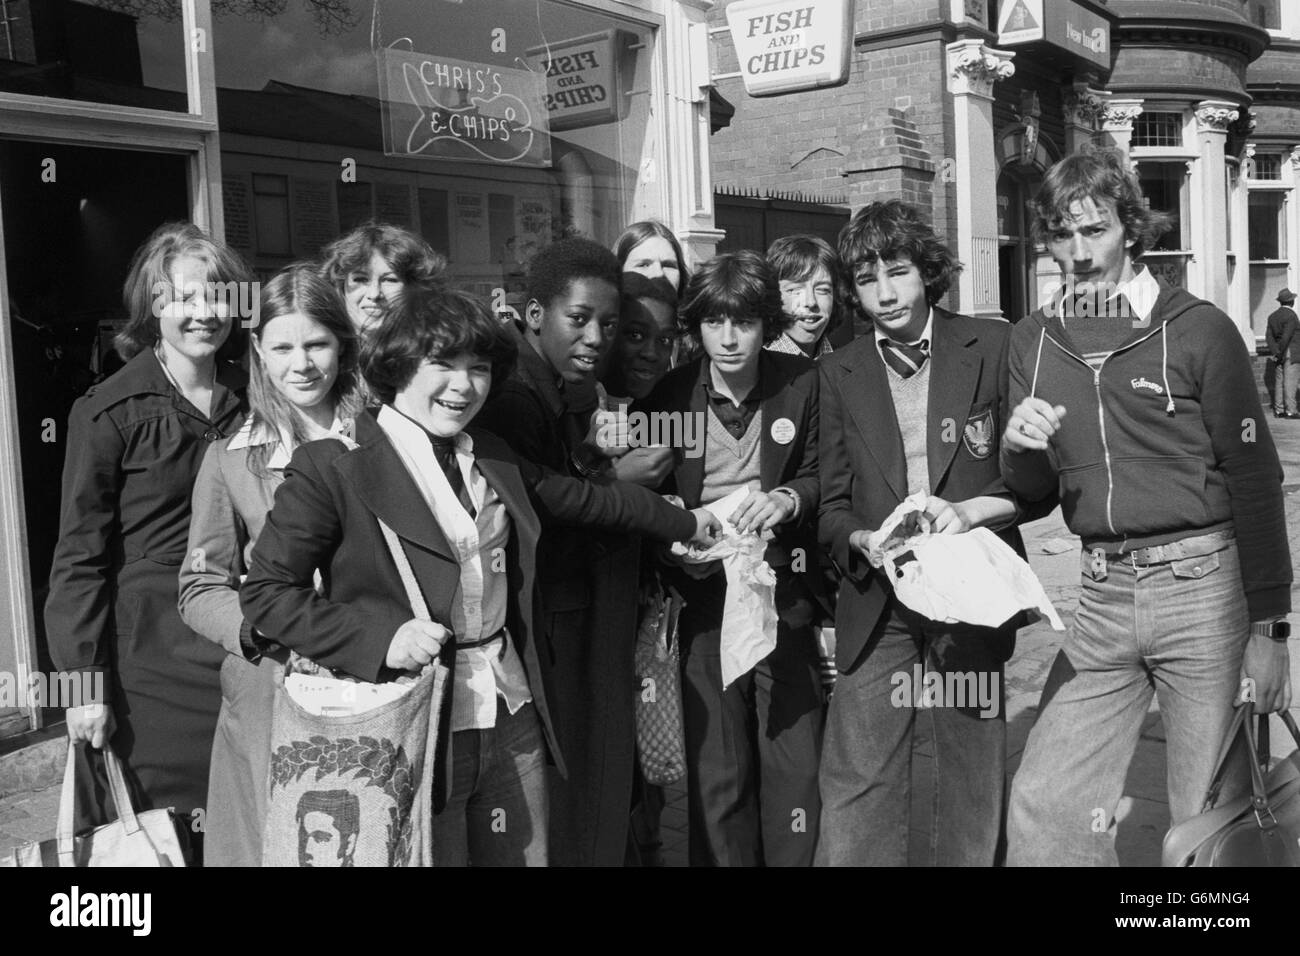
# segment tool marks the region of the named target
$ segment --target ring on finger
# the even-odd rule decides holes
[[[1027,425],[1025,422],[1021,422],[1018,426],[1019,432],[1023,435],[1027,435]]]

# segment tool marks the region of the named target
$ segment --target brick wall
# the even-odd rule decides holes
[[[719,81],[717,90],[737,108],[730,126],[711,136],[713,182],[721,187],[753,188],[762,191],[797,191],[830,197],[842,197],[856,207],[869,199],[893,196],[914,200],[926,198],[909,178],[883,168],[872,173],[859,198],[856,188],[845,179],[845,164],[865,138],[880,133],[883,127],[874,119],[883,109],[898,108],[920,136],[923,147],[937,164],[951,153],[952,118],[944,115],[945,83],[942,67],[942,41],[934,40],[863,53],[851,52],[850,79],[844,86],[761,98],[747,96],[740,78]],[[856,31],[877,30],[941,20],[939,0],[857,0]],[[729,34],[714,38],[717,72],[730,72],[739,68]],[[951,187],[934,191],[936,222],[947,231]],[[710,26],[725,26],[725,4],[717,4],[709,14]]]

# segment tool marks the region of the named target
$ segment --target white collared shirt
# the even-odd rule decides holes
[[[932,352],[934,343],[932,336],[934,313],[931,306],[922,335],[914,341],[902,344],[917,346],[923,341],[928,341]],[[882,342],[886,340],[895,341],[873,324],[873,330],[877,349],[880,353],[883,361],[884,357]],[[886,361],[886,367],[893,371]]]
[[[505,625],[509,596],[505,555],[511,529],[508,511],[475,464],[472,438],[462,431],[455,439],[456,460],[477,513],[472,518],[451,488],[423,428],[386,404],[377,414],[377,422],[389,438],[431,510],[459,562],[459,591],[451,605],[451,630],[458,640],[473,642],[493,634]],[[498,695],[504,700],[511,715],[532,699],[527,676],[512,640],[505,638],[503,655],[500,641],[477,647],[458,648],[453,686],[452,731],[495,727]]]
[[[1160,293],[1160,289],[1158,283],[1146,265],[1139,265],[1131,279],[1117,286],[1115,297],[1123,294],[1127,298],[1132,314],[1144,323],[1149,320]]]

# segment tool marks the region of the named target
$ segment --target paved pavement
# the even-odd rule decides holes
[[[1165,740],[1157,704],[1152,703],[1117,815],[1117,847],[1121,866],[1159,866],[1162,835],[1169,824],[1165,784]],[[1006,667],[1009,772],[1014,774],[1035,715],[1042,686],[1064,635],[1041,623],[1020,633],[1015,654]],[[1023,528],[1031,563],[1067,626],[1079,593],[1078,540],[1065,529],[1058,512]],[[60,790],[54,786],[0,798],[0,855],[18,842],[53,836]],[[1284,464],[1288,530],[1293,556],[1300,556],[1300,422],[1279,421],[1268,419]],[[671,866],[686,866],[687,825],[684,787],[671,787],[662,825],[666,863]],[[931,741],[921,736],[914,746],[913,839],[923,838],[933,752]],[[1292,641],[1292,683],[1300,697],[1300,641]],[[1290,753],[1290,743],[1274,732],[1273,741],[1275,753]],[[1293,589],[1293,605],[1300,611],[1300,586]],[[1300,705],[1292,711],[1300,719]]]

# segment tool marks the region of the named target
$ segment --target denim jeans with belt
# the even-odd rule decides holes
[[[1013,783],[1008,826],[1008,865],[1117,866],[1112,822],[1153,693],[1157,696],[1167,742],[1167,786],[1170,812],[1174,825],[1200,812],[1219,748],[1232,716],[1249,624],[1236,544],[1231,543],[1217,552],[1144,567],[1083,552],[1082,594],[1075,619],[1049,675],[1021,765]],[[1246,791],[1245,756],[1239,747],[1226,774],[1221,802]]]
[[[548,804],[546,748],[537,712],[530,702],[512,716],[499,697],[495,727],[457,731],[453,735],[453,783],[447,806],[433,818],[434,866],[546,866],[548,861]]]

